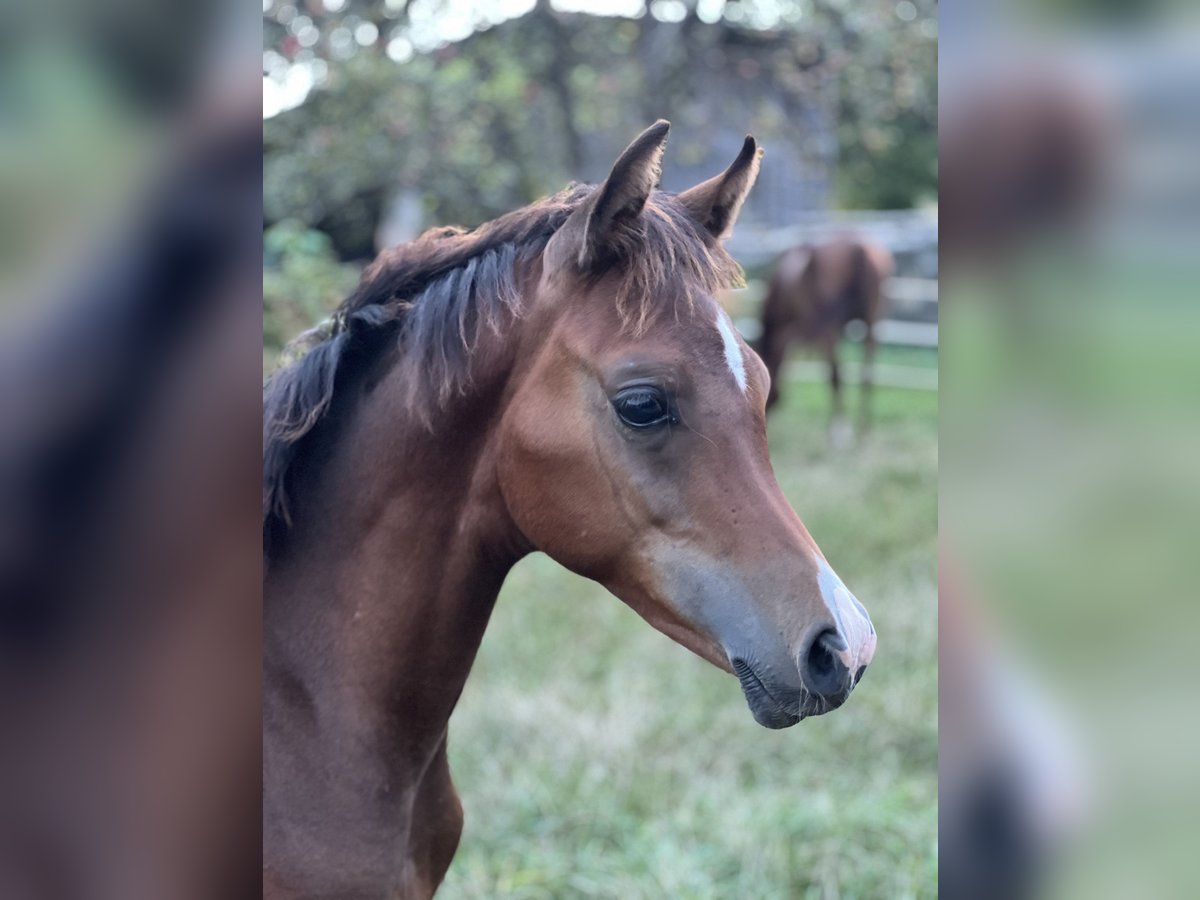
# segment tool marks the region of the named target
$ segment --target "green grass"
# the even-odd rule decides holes
[[[467,814],[463,841],[438,898],[896,898],[936,896],[937,686],[936,657],[937,398],[934,393],[879,388],[876,392],[876,428],[848,452],[832,453],[826,440],[827,394],[821,385],[792,384],[771,424],[774,465],[783,488],[832,563],[872,613],[881,641],[872,669],[842,710],[776,733],[754,723],[736,682],[659,634],[604,590],[537,554],[518,565],[504,587],[474,670],[451,723],[450,763]]]
[[[911,366],[923,369],[938,369],[938,348],[902,345],[878,345],[875,360],[878,364]],[[839,347],[839,357],[843,360],[855,362],[862,361],[864,347],[862,343],[848,340],[842,340]],[[818,357],[810,351],[810,358]],[[797,353],[804,352],[799,347]]]

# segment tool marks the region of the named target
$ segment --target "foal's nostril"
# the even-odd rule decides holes
[[[837,660],[835,655],[836,651],[826,632],[816,643],[810,652],[808,660],[809,673],[819,679],[823,679],[836,673]]]
[[[805,686],[810,692],[824,698],[838,697],[846,693],[850,686],[849,671],[838,655],[849,647],[844,639],[835,629],[826,629],[815,636],[801,658],[800,673]]]
[[[832,629],[828,629],[819,634],[818,641],[830,651],[835,654],[843,652],[850,648],[844,637],[838,632]]]

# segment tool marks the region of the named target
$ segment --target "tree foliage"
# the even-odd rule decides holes
[[[746,117],[757,129],[788,136],[813,158],[835,167],[839,204],[860,207],[905,207],[930,199],[936,190],[936,38],[933,0],[801,0],[792,3],[775,0],[657,0],[637,19],[562,12],[541,0],[525,15],[499,23],[498,4],[419,0],[310,0],[300,9],[289,0],[274,0],[266,15],[264,70],[282,82],[304,71],[318,82],[304,103],[265,121],[264,204],[268,222],[295,219],[329,234],[343,259],[372,256],[376,228],[392,197],[405,190],[420,198],[427,222],[475,224],[560,187],[572,177],[600,177],[589,148],[627,135],[660,115],[701,123],[713,116],[713,86],[730,85],[731,96],[750,105]],[[822,146],[822,134],[805,135],[804,116],[813,109],[827,109],[836,147]]]

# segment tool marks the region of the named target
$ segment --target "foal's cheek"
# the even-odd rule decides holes
[[[506,418],[499,467],[500,488],[514,522],[533,545],[572,570],[592,578],[607,570],[620,551],[628,529],[617,527],[624,518],[602,464],[592,416],[580,405],[571,407],[561,403],[554,413],[549,392],[541,396],[522,397]]]

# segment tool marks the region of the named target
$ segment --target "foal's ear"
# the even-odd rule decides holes
[[[678,195],[677,200],[718,240],[727,238],[732,231],[734,223],[745,199],[757,177],[763,152],[753,137],[748,134],[738,157],[723,173],[696,186]]]
[[[640,215],[651,193],[658,184],[661,171],[661,162],[670,126],[668,121],[660,119],[637,137],[620,155],[606,180],[578,212],[585,217],[578,259],[579,267],[586,271],[618,252],[628,235],[628,225]]]

